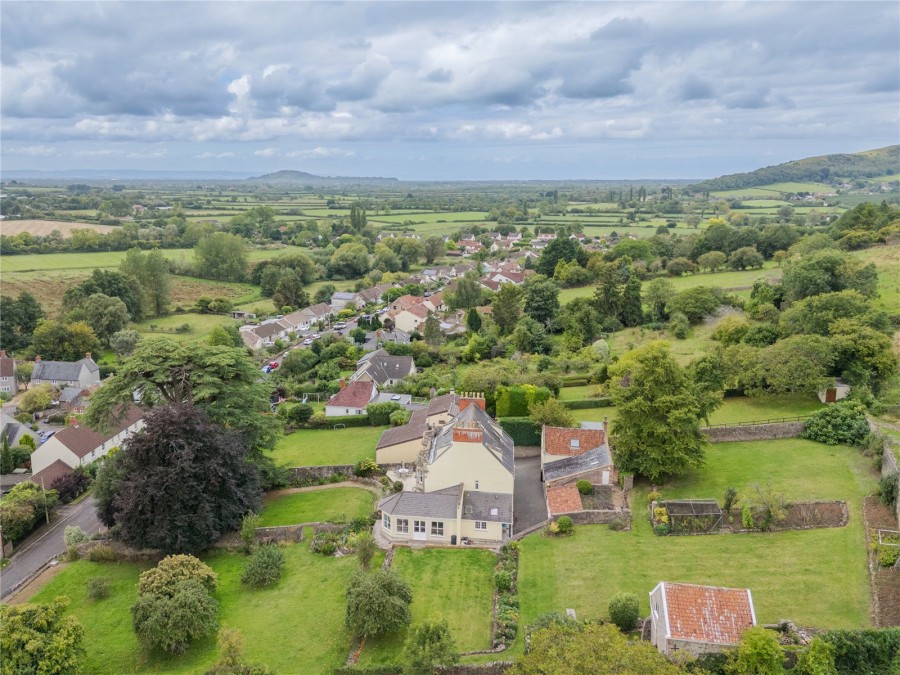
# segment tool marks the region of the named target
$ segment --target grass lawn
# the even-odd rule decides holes
[[[655,340],[665,340],[669,342],[671,354],[681,365],[685,365],[696,357],[701,355],[716,343],[710,340],[714,327],[701,324],[692,327],[686,339],[675,339],[666,330],[649,330],[639,327],[626,329],[610,334],[608,341],[610,346],[611,355],[620,356],[626,352]]]
[[[298,524],[309,522],[334,522],[350,520],[358,516],[368,516],[373,508],[373,494],[366,489],[352,487],[338,487],[330,489],[278,495],[265,499],[260,523],[262,527]]]
[[[878,287],[879,297],[873,300],[873,304],[889,312],[895,312],[900,305],[900,244],[877,246],[849,253],[850,255],[858,258],[865,263],[871,262],[875,264],[878,272]]]
[[[298,430],[282,438],[277,445],[273,456],[277,463],[289,466],[315,466],[341,464],[354,464],[366,458],[375,459],[375,447],[380,436],[386,427],[352,427],[338,430]]]
[[[710,424],[729,424],[812,414],[824,405],[816,397],[782,396],[765,396],[763,397],[736,397],[723,399],[722,405],[710,416]]]
[[[519,589],[523,627],[544,612],[574,608],[580,618],[606,617],[609,599],[618,591],[634,592],[640,598],[642,614],[648,614],[648,593],[661,580],[751,588],[759,623],[769,623],[788,617],[802,625],[851,628],[869,625],[869,595],[864,534],[861,524],[861,498],[876,485],[868,461],[852,448],[827,446],[797,439],[768,442],[717,444],[709,449],[707,467],[661,489],[664,497],[719,497],[730,484],[741,490],[755,482],[768,482],[794,499],[847,498],[852,513],[849,526],[841,528],[769,533],[656,538],[642,511],[646,501],[646,487],[640,487],[630,496],[634,511],[634,528],[629,532],[616,533],[603,526],[581,526],[571,538],[551,539],[531,534],[521,542]]]
[[[397,548],[391,568],[409,582],[413,590],[412,615],[414,625],[425,620],[446,620],[459,650],[468,651],[490,648],[493,584],[492,580],[496,557],[492,552],[478,549],[420,549]],[[360,664],[393,663],[400,660],[405,633],[389,639],[368,642],[360,658]]]
[[[304,544],[284,548],[286,561],[281,581],[272,589],[250,590],[241,584],[240,576],[247,559],[241,554],[219,553],[204,559],[219,575],[216,597],[220,603],[220,625],[240,629],[246,638],[246,661],[266,664],[278,673],[330,673],[346,659],[349,637],[343,625],[347,582],[357,567],[356,557],[328,558],[311,553]],[[168,659],[143,659],[131,627],[130,606],[135,600],[138,574],[147,566],[127,563],[103,564],[80,561],[70,565],[55,577],[32,599],[36,602],[47,602],[60,595],[71,598],[70,610],[84,626],[87,655],[82,672],[115,675],[130,673],[203,673],[218,657],[214,638],[196,644],[182,656]],[[86,597],[87,578],[104,575],[110,579],[112,594],[106,600],[92,601]],[[380,551],[373,565],[380,565]]]
[[[190,313],[184,313],[158,318],[148,319],[133,325],[134,329],[139,331],[147,337],[168,337],[180,341],[191,341],[202,340],[211,332],[214,327],[240,323],[226,315],[221,315]],[[175,328],[186,323],[191,325],[192,330],[184,333],[173,332]]]
[[[589,385],[584,385],[569,387],[564,387],[560,389],[558,398],[563,401],[572,400],[583,400],[593,398],[599,386],[595,384],[587,384]]]

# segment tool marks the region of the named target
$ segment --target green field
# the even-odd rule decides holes
[[[347,584],[358,566],[355,556],[336,558],[316,555],[303,544],[285,547],[285,565],[281,580],[273,589],[249,590],[239,581],[247,557],[231,553],[217,553],[204,559],[219,576],[216,597],[220,604],[220,625],[240,629],[246,641],[245,655],[248,662],[265,664],[278,673],[329,673],[346,661],[349,639],[344,623]],[[147,566],[130,563],[103,564],[80,561],[68,565],[32,599],[36,602],[48,602],[60,595],[71,599],[70,610],[84,626],[87,655],[82,671],[98,675],[119,675],[135,673],[203,673],[212,665],[218,655],[215,640],[205,640],[191,647],[184,655],[167,659],[141,656],[131,625],[130,606],[135,600],[138,574]],[[95,575],[110,578],[112,593],[106,600],[93,601],[86,597],[86,581]],[[372,565],[379,565],[382,555],[379,551]]]
[[[712,196],[721,197],[761,196],[772,195],[773,193],[780,194],[804,192],[817,193],[833,193],[837,190],[828,184],[811,182],[784,182],[734,190],[712,192]]]
[[[373,494],[364,488],[346,487],[337,487],[328,489],[297,493],[277,494],[265,499],[260,523],[262,527],[300,524],[308,522],[345,522],[357,517],[369,515],[373,508]]]
[[[871,262],[876,265],[878,272],[878,287],[879,297],[874,300],[875,305],[891,313],[897,312],[900,307],[900,244],[892,244],[872,247],[867,249],[851,252],[850,255],[858,258],[864,262]]]
[[[273,456],[278,464],[290,466],[313,466],[343,464],[354,464],[366,458],[375,459],[375,445],[386,427],[353,427],[336,430],[299,430],[283,437],[276,447]]]
[[[391,568],[411,584],[413,592],[412,613],[413,625],[426,620],[446,620],[459,650],[470,651],[491,648],[491,612],[493,592],[493,569],[497,558],[492,552],[478,549],[433,549],[415,550],[398,547]],[[406,631],[392,638],[368,642],[360,658],[360,664],[382,664],[399,662]]]
[[[194,341],[204,339],[214,327],[240,323],[225,315],[202,314],[192,313],[185,313],[150,319],[134,324],[133,327],[147,337],[167,337],[180,341]],[[191,331],[182,333],[174,332],[176,328],[186,323],[191,325]]]

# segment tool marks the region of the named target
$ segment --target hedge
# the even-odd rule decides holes
[[[574,386],[584,386],[590,384],[590,378],[583,375],[564,375],[561,379],[564,384],[564,388]]]
[[[386,664],[384,665],[345,665],[337,668],[332,672],[336,675],[401,675],[404,671],[403,666]]]
[[[341,424],[347,427],[366,427],[371,426],[368,415],[350,415],[348,416],[320,417],[314,416],[310,418],[309,425],[310,429],[332,429],[334,425]]]
[[[864,673],[875,675],[887,675],[898,672],[895,668],[900,667],[900,628],[883,629],[833,630],[822,635],[824,640],[835,647],[835,666],[840,675]]]
[[[605,397],[600,398],[560,401],[565,408],[572,410],[611,407],[612,405],[611,399]]]
[[[527,417],[503,417],[498,420],[500,425],[504,430],[512,439],[515,445],[530,446],[541,446],[541,425]]]

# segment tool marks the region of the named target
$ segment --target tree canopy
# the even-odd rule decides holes
[[[74,616],[66,616],[67,598],[59,597],[49,604],[0,605],[0,624],[4,628],[0,633],[0,651],[3,655],[1,672],[5,675],[26,673],[64,675],[73,675],[80,671],[81,660],[85,654],[84,643],[84,628]]]
[[[242,281],[246,278],[248,263],[246,248],[247,242],[240,236],[224,232],[214,232],[200,239],[195,246],[194,254],[197,273],[201,276],[213,279],[229,281]]]

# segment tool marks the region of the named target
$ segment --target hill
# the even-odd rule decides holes
[[[818,182],[834,184],[849,180],[871,178],[900,172],[900,144],[884,148],[851,154],[835,154],[803,159],[763,168],[751,172],[732,174],[694,184],[691,189],[697,192],[734,190],[777,183],[789,183]]]
[[[297,170],[283,170],[247,179],[246,182],[261,184],[290,184],[313,185],[366,185],[392,183],[399,182],[397,178],[387,177],[330,177],[320,176]]]

